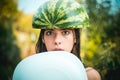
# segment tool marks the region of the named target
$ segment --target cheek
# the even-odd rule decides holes
[[[73,46],[75,42],[76,41],[72,40],[68,43],[69,47],[73,48]]]
[[[64,41],[64,46],[70,51],[71,51],[75,42],[76,41],[72,38],[74,37],[69,37],[69,39],[68,37],[66,41]]]
[[[73,36],[68,36],[67,38],[68,42],[72,43],[71,44],[75,43],[76,40],[75,39]]]
[[[52,46],[53,43],[51,39],[45,39],[44,42],[45,45],[47,50],[50,50]]]

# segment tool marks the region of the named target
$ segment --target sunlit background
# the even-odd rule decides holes
[[[80,48],[82,60],[87,66],[91,66],[98,70],[101,74],[102,80],[120,80],[119,73],[120,75],[120,36],[119,38],[120,32],[120,0],[77,0],[87,11],[90,18],[90,27],[82,29],[81,34]],[[37,40],[39,36],[40,29],[36,29],[32,28],[32,19],[33,15],[40,5],[47,1],[48,0],[2,0],[4,1],[0,1],[0,55],[0,80],[12,80],[12,76],[15,66],[23,59],[27,57],[36,53],[35,51],[35,47]]]
[[[48,0],[18,0],[18,10],[25,12],[23,13],[29,13],[27,14],[33,13],[37,10],[40,5],[47,1]]]

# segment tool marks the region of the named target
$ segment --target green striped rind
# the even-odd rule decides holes
[[[85,10],[81,7],[79,3],[78,3],[74,0],[51,0],[45,3],[41,6],[40,7],[38,10],[39,11],[35,13],[33,17],[33,21],[32,26],[35,28],[46,29],[61,28],[78,28],[87,27],[89,25],[88,16]]]

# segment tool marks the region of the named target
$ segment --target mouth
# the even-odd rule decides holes
[[[53,49],[53,51],[63,51],[65,50],[60,48],[57,48]]]

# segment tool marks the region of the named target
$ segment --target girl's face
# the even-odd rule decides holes
[[[66,51],[71,52],[72,49],[74,44],[76,41],[75,33],[73,29],[47,29],[46,31],[45,29],[44,35],[42,40],[46,47],[47,51]]]

